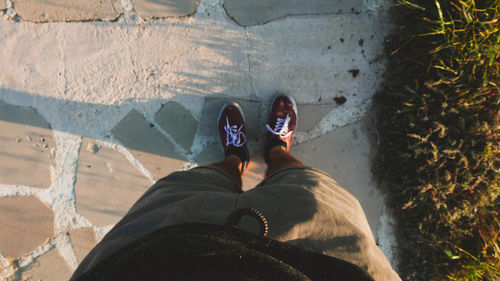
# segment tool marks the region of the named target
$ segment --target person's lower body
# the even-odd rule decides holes
[[[277,95],[273,101],[267,127],[267,138],[264,150],[264,157],[268,166],[263,181],[254,188],[237,196],[233,211],[243,206],[258,209],[266,218],[269,224],[269,236],[282,242],[287,242],[314,251],[350,261],[370,272],[376,279],[391,280],[398,280],[398,276],[392,269],[384,255],[376,245],[365,215],[358,201],[324,172],[306,167],[289,152],[292,138],[297,124],[297,111],[295,102],[289,96]],[[226,156],[223,161],[209,165],[232,179],[241,193],[242,175],[248,170],[249,157],[244,134],[244,114],[237,104],[229,104],[222,108],[218,119],[218,127],[222,145]],[[238,227],[255,233],[259,225],[251,219],[241,221]]]
[[[344,259],[356,264],[376,276],[382,270],[392,270],[384,256],[377,247],[365,216],[357,200],[325,173],[305,166],[289,153],[291,140],[296,124],[296,110],[294,103],[287,103],[288,97],[284,96],[273,101],[275,111],[285,107],[284,112],[272,112],[267,126],[268,132],[265,150],[265,157],[268,167],[264,179],[255,188],[245,192],[241,190],[242,176],[248,169],[249,159],[244,128],[244,118],[240,108],[231,104],[219,113],[219,131],[225,154],[223,161],[187,171],[175,172],[160,180],[145,193],[134,205],[122,220],[112,229],[91,253],[92,257],[90,264],[95,263],[131,242],[160,228],[183,223],[206,223],[222,225],[230,213],[241,207],[248,207],[257,209],[265,216],[269,224],[269,237],[283,242],[287,242],[310,250]],[[238,227],[255,233],[257,224],[251,219],[242,220]]]

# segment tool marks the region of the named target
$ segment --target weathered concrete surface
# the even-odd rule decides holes
[[[57,249],[53,248],[43,255],[35,260],[28,268],[23,271],[21,275],[22,280],[61,281],[67,281],[71,276],[72,272],[65,261],[58,252]]]
[[[190,112],[186,110],[183,106],[175,102],[168,102],[162,106],[159,112],[156,113],[155,118],[155,122],[170,135],[174,138],[176,142],[184,147],[188,152],[193,144],[193,140],[197,130],[198,125],[198,121],[192,116]]]
[[[302,131],[306,132],[309,131],[322,120],[323,117],[327,114],[333,109],[335,105],[331,104],[298,104],[297,107],[299,120],[298,118],[297,131]]]
[[[132,101],[139,97],[138,101],[158,105],[175,95],[199,95],[203,96],[224,93],[242,97],[247,96],[250,91],[250,78],[245,71],[248,67],[248,59],[245,50],[245,35],[243,30],[217,11],[210,11],[210,18],[200,18],[170,19],[163,21],[147,21],[141,27],[134,25],[112,25],[97,23],[98,27],[83,24],[67,25],[61,31],[61,43],[65,55],[61,67],[66,70],[63,76],[68,85],[62,84],[69,96],[78,96],[80,102],[103,104],[107,105]],[[49,95],[64,99],[62,92],[43,90]],[[107,123],[105,109],[100,117]],[[11,79],[20,80],[24,73]],[[53,74],[58,76],[59,68]]]
[[[120,0],[87,0],[83,1],[73,0],[12,0],[13,7],[18,15],[25,21],[42,22],[67,21],[111,20],[115,20],[122,12],[123,8]]]
[[[7,6],[6,0],[0,0],[0,11],[4,10],[8,7]]]
[[[135,12],[142,18],[159,18],[177,16],[177,17],[190,15],[196,12],[196,8],[198,5],[198,0],[132,0]]]
[[[263,24],[276,19],[289,15],[306,15],[317,14],[340,13],[349,13],[354,12],[359,13],[363,7],[363,0],[332,0],[328,1],[320,0],[310,0],[306,1],[296,0],[255,0],[251,1],[245,0],[224,0],[224,7],[230,17],[234,19],[239,24],[243,26],[249,26]]]
[[[14,197],[0,198],[0,250],[5,257],[14,258],[20,257],[32,251],[45,242],[50,238],[54,236],[54,212],[33,196],[27,196],[25,197]]]
[[[54,127],[77,134],[105,134],[123,113],[116,106],[124,103],[145,104],[144,107],[158,109],[158,105],[174,96],[229,96],[237,98],[267,101],[279,90],[291,95],[300,103],[325,103],[332,103],[332,99],[344,91],[347,99],[345,106],[351,111],[360,110],[357,105],[369,99],[381,80],[383,65],[378,59],[382,53],[383,32],[378,18],[360,14],[325,15],[312,17],[294,17],[244,29],[231,22],[220,9],[203,6],[203,10],[190,18],[127,24],[85,23],[38,25],[20,25],[7,21],[1,22],[0,46],[3,51],[0,55],[0,83],[0,91],[5,101],[33,104],[33,96],[37,97],[37,103],[45,116],[52,116],[49,121]],[[85,114],[79,118],[77,113],[94,105],[100,114]],[[349,69],[360,69],[356,79],[349,73]],[[361,38],[365,40],[363,46],[358,45]],[[58,44],[54,44],[54,38],[58,38]],[[70,96],[72,103],[67,103]]]
[[[142,114],[135,110],[131,110],[112,130],[113,135],[126,147],[127,147],[134,156],[157,180],[183,167],[187,163],[185,157],[176,152],[174,145],[151,124],[145,120]]]
[[[218,142],[211,142],[198,154],[194,160],[198,165],[198,166],[202,166],[224,160],[224,153],[221,144]]]
[[[247,28],[251,52],[249,54],[250,70],[258,95],[265,97],[279,91],[290,95],[296,99],[297,103],[335,103],[334,98],[344,96],[346,100],[343,106],[354,107],[371,98],[380,82],[384,67],[380,60],[381,52],[377,47],[383,45],[380,36],[380,25],[367,15],[342,14],[334,17],[323,16],[294,18],[286,24],[281,21],[274,21],[264,25]],[[359,70],[355,78],[350,70]]]
[[[94,230],[90,227],[84,227],[86,228],[81,228],[70,230],[68,233],[70,238],[71,244],[77,258],[78,263],[81,263],[86,256],[93,248],[97,244],[97,239]]]
[[[251,155],[251,160],[248,172],[242,179],[243,183],[242,188],[244,192],[253,188],[263,180],[267,166],[263,157],[263,150],[259,150]]]
[[[374,133],[362,121],[338,129],[326,135],[302,144],[292,147],[290,152],[306,165],[323,170],[331,176],[343,187],[358,199],[367,217],[372,233],[376,233],[380,225],[380,218],[384,204],[384,200],[383,196],[376,186],[371,171],[371,158],[372,154],[371,143],[369,135]]]
[[[41,115],[32,108],[9,105],[0,101],[0,132],[2,132],[0,138],[0,184],[23,185],[44,188],[49,188],[51,184],[50,171],[50,166],[55,165],[54,154],[56,147],[49,125]],[[28,170],[30,176],[25,176]]]
[[[142,174],[120,153],[110,148],[103,147],[91,139],[84,138],[80,152],[75,186],[76,202],[77,212],[84,216],[97,226],[102,226],[114,224],[118,222],[135,202],[150,186],[151,182]]]
[[[246,122],[245,123],[245,128],[247,140],[257,137],[263,134],[265,129],[260,123],[261,103],[256,101],[251,101],[235,98],[224,98],[206,97],[201,116],[199,134],[203,136],[208,136],[213,138],[219,140],[219,137],[217,129],[217,119],[221,108],[225,103],[234,102],[238,103],[243,110]]]

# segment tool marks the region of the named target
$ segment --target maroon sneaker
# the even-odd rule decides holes
[[[271,148],[277,145],[281,145],[288,151],[289,151],[292,138],[296,128],[297,122],[297,116],[298,116],[296,104],[292,97],[285,95],[278,95],[273,99],[268,122],[266,125],[267,133],[267,138],[264,153],[264,158],[269,165],[269,152]]]
[[[220,110],[217,122],[218,131],[225,156],[232,154],[238,156],[242,162],[242,174],[244,174],[248,171],[249,163],[249,152],[246,144],[247,140],[245,132],[245,119],[244,114],[241,108],[238,104],[233,102],[224,105]]]

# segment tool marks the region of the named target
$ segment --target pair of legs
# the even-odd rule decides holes
[[[266,171],[265,177],[267,177],[271,174],[280,169],[293,166],[303,166],[303,164],[289,153],[283,146],[278,145],[271,148],[269,152],[269,156],[270,162]],[[241,189],[242,183],[242,163],[241,159],[237,155],[229,154],[223,161],[209,165],[224,171],[228,175],[235,181]]]
[[[303,164],[289,153],[291,141],[297,125],[297,106],[292,97],[280,94],[275,96],[272,102],[266,127],[266,142],[264,146],[264,158],[268,166],[266,172],[266,178],[271,174],[283,168],[295,166],[303,166]],[[221,143],[225,156],[224,161],[209,165],[209,166],[220,169],[233,179],[236,184],[241,188],[242,184],[241,178],[248,170],[248,165],[250,161],[250,157],[246,143],[247,139],[245,131],[245,115],[239,105],[233,102],[223,105],[217,119],[217,127]]]
[[[292,97],[280,94],[273,99],[266,128],[266,142],[264,148],[264,158],[268,166],[265,177],[280,169],[293,166],[304,166],[301,162],[292,156],[289,152],[291,142],[297,123],[297,107],[295,102]],[[226,158],[221,162],[208,165],[223,171],[234,180],[234,181],[241,189],[242,183],[242,177],[248,170],[248,165],[250,161],[249,151],[246,144],[245,121],[244,112],[238,104],[233,102],[226,104],[221,108],[217,121],[217,127],[222,147]]]

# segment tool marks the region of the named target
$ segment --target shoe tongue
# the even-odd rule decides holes
[[[285,119],[288,114],[287,112],[280,112],[276,114],[277,117],[283,119]]]

